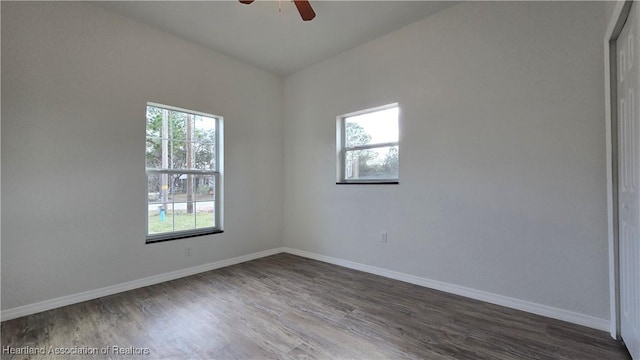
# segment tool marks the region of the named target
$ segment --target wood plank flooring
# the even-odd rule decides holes
[[[2,355],[2,359],[403,359],[590,359],[605,360],[630,359],[622,345],[611,339],[607,333],[421,287],[287,254],[273,256],[168,282],[8,321],[1,323],[1,347],[43,349],[45,355]],[[97,351],[88,355],[46,355],[51,349],[61,351]],[[135,351],[149,353],[129,355]],[[99,354],[106,347],[106,355]]]

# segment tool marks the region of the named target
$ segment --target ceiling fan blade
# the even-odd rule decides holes
[[[316,15],[308,0],[293,0],[293,1],[297,8],[301,16],[304,21],[309,21],[313,19]]]
[[[241,2],[239,3],[246,4],[250,4],[254,2],[256,0],[238,0]]]

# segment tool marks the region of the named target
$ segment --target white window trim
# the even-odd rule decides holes
[[[354,112],[338,116],[336,120],[336,144],[337,146],[336,151],[337,157],[336,161],[337,167],[337,179],[336,184],[399,184],[399,177],[393,178],[371,179],[346,179],[346,155],[348,151],[363,150],[394,146],[399,146],[399,138],[397,142],[378,143],[347,147],[346,144],[346,119],[352,117],[394,108],[399,108],[398,120],[400,123],[400,110],[398,102],[384,105]]]
[[[149,234],[149,214],[148,197],[145,203],[145,231],[147,244],[180,239],[223,232],[224,212],[224,178],[223,174],[224,170],[224,130],[223,126],[224,120],[222,116],[152,102],[147,102],[146,106],[150,106],[159,108],[213,118],[216,120],[216,157],[215,162],[216,166],[216,170],[199,170],[146,168],[146,179],[151,174],[171,174],[171,173],[207,175],[213,175],[215,178],[215,190],[214,194],[215,204],[214,216],[216,226],[196,229],[154,234]],[[145,194],[148,194],[148,179],[145,185]]]

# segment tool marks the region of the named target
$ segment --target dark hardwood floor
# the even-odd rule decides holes
[[[249,262],[4,322],[1,326],[2,348],[40,349],[45,355],[3,355],[2,359],[306,359],[553,359],[607,360],[630,359],[623,347],[603,332],[413,285],[287,254],[280,254]],[[83,351],[89,355],[46,355],[55,350],[62,351]],[[104,347],[107,355],[100,354]]]

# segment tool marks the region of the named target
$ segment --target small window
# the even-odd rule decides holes
[[[388,183],[397,184],[399,178],[398,174],[399,138],[399,108],[397,103],[344,115],[339,117],[337,123],[338,165],[338,184],[361,183]]]
[[[156,104],[149,103],[146,110],[146,170],[148,186],[147,211],[147,243],[176,239],[221,232],[222,188],[222,117]]]

